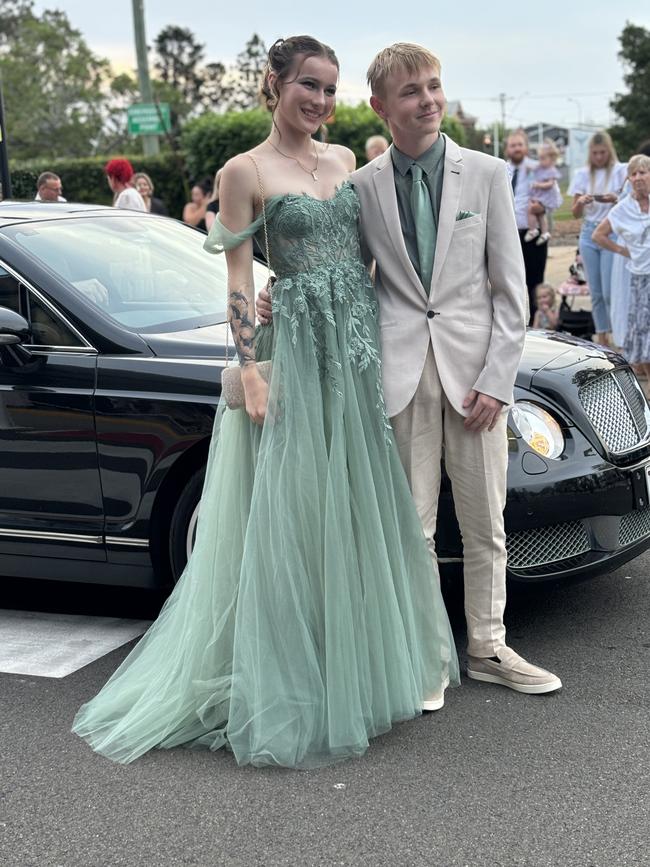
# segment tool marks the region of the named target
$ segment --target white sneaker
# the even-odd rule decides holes
[[[524,237],[524,241],[528,243],[532,241],[537,238],[540,233],[539,229],[528,229]]]
[[[444,697],[445,691],[449,684],[449,677],[446,677],[441,687],[437,692],[429,694],[422,702],[421,708],[423,712],[432,712],[441,709],[444,705]]]
[[[422,705],[421,707],[423,712],[432,712],[441,709],[444,705],[444,690],[440,692],[442,693],[430,695],[427,699],[422,701]]]

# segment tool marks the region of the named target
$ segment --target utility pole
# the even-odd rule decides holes
[[[12,195],[11,180],[8,162],[8,149],[5,123],[4,118],[4,106],[2,92],[2,83],[0,79],[0,171],[1,199],[10,199]]]
[[[501,92],[498,97],[501,107],[501,122],[503,131],[505,136],[506,124],[506,101],[507,97],[506,93]]]
[[[506,121],[506,104],[508,100],[512,100],[514,98],[509,96],[504,92],[500,92],[497,97],[492,97],[489,99],[500,102],[501,118],[501,132],[505,140],[507,132]],[[498,127],[498,124],[496,120],[494,123],[494,155],[499,156],[500,147]]]
[[[144,0],[132,0],[135,38],[139,85],[141,98],[144,103],[153,103],[153,99],[148,64],[148,56],[145,33],[144,6]],[[148,156],[159,154],[159,140],[157,135],[146,135],[142,137],[144,154]]]

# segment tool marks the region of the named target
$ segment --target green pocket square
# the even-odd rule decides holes
[[[476,213],[468,210],[460,210],[456,216],[456,221],[467,219],[474,216],[480,216]]]

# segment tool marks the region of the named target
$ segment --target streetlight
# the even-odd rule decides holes
[[[576,104],[578,111],[578,127],[580,128],[582,125],[582,109],[581,102],[577,99],[573,97],[567,96],[566,99]]]

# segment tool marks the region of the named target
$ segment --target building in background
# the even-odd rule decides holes
[[[530,153],[533,158],[537,158],[540,145],[546,139],[551,139],[555,144],[560,152],[560,157],[558,161],[558,165],[563,165],[565,150],[569,141],[569,129],[565,127],[543,122],[539,122],[524,128],[529,140],[529,147]]]
[[[458,121],[469,135],[468,138],[470,138],[476,127],[477,117],[476,117],[465,112],[462,108],[461,102],[458,100],[449,100],[447,106],[447,116],[452,118]]]

